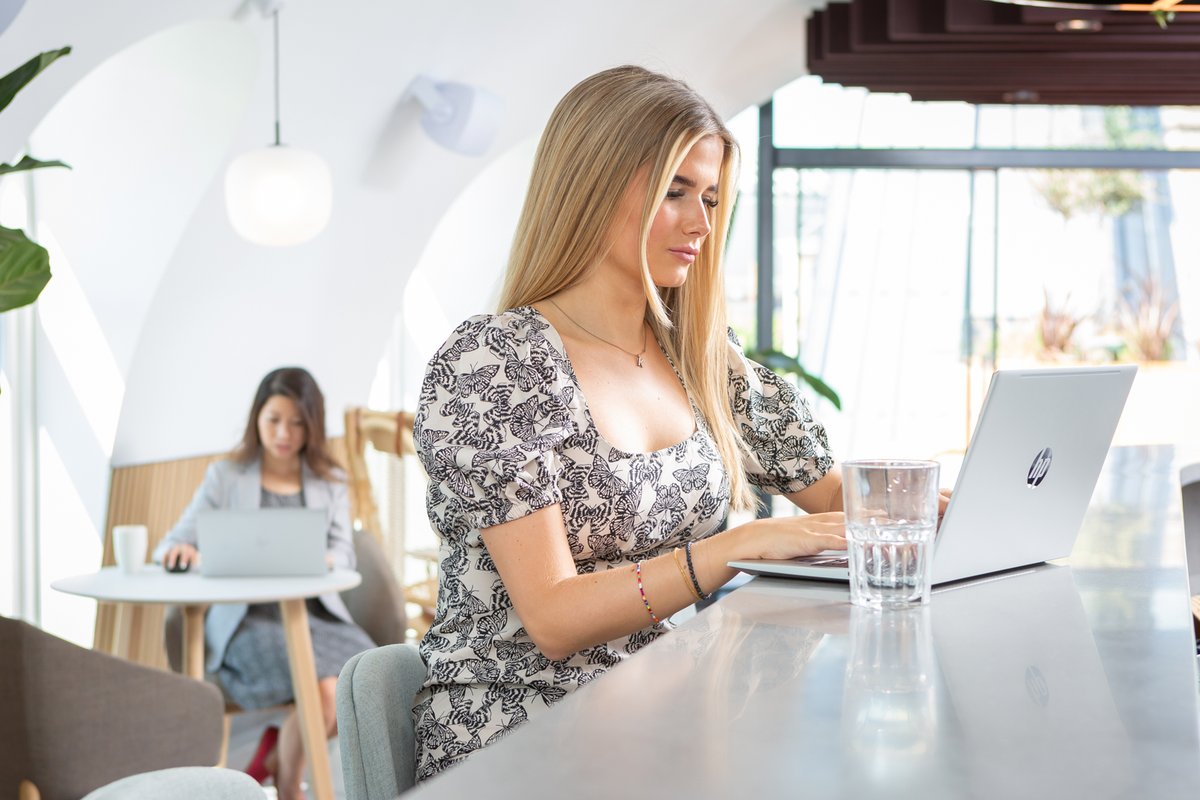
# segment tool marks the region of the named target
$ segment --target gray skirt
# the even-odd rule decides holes
[[[228,644],[217,677],[227,697],[243,709],[252,710],[285,704],[294,700],[284,630],[278,604],[250,604],[248,611]],[[353,655],[376,646],[359,626],[344,622],[327,611],[317,598],[305,601],[318,680],[338,676],[342,667]]]

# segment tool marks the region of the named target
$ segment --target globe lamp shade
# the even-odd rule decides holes
[[[318,235],[327,225],[332,210],[332,180],[329,168],[319,156],[309,151],[284,145],[273,145],[242,154],[231,163],[225,175],[225,196],[228,215],[235,231],[249,241],[265,246],[289,246],[302,243]]]

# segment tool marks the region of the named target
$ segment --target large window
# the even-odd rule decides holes
[[[901,95],[874,95],[805,78],[775,93],[773,108],[772,190],[771,342],[755,342],[759,259],[756,249],[758,109],[753,109],[732,122],[745,148],[741,194],[727,261],[731,323],[749,342],[797,355],[807,370],[824,378],[842,397],[841,413],[810,392],[817,413],[827,424],[838,457],[900,455],[949,459],[964,449],[991,371],[997,367],[1136,360],[1141,368],[1115,443],[1171,443],[1200,454],[1200,425],[1182,398],[1199,396],[1200,280],[1191,278],[1200,249],[1200,172],[1172,164],[1195,165],[1200,142],[1200,109],[976,106],[960,103],[916,103]]]

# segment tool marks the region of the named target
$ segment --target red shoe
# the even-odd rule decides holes
[[[273,725],[266,727],[261,738],[256,752],[251,762],[243,771],[248,774],[260,784],[264,784],[271,775],[266,766],[266,761],[271,752],[275,749],[279,734],[279,728]]]

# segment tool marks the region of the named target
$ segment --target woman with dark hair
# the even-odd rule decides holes
[[[315,380],[305,369],[285,366],[264,376],[255,394],[241,442],[226,459],[213,463],[184,514],[155,550],[154,559],[169,569],[188,568],[197,562],[196,519],[205,509],[299,507],[328,510],[327,559],[334,568],[355,567],[345,477],[326,450],[324,398]],[[205,620],[206,671],[215,674],[226,695],[244,709],[258,709],[287,703],[293,699],[284,633],[277,604],[211,606]],[[342,666],[352,655],[375,646],[366,633],[354,624],[338,593],[308,600],[308,615],[326,731],[331,738],[336,732],[335,701],[336,680]],[[303,748],[294,711],[279,729],[268,727],[248,772],[261,781],[273,774],[280,800],[302,796]]]

